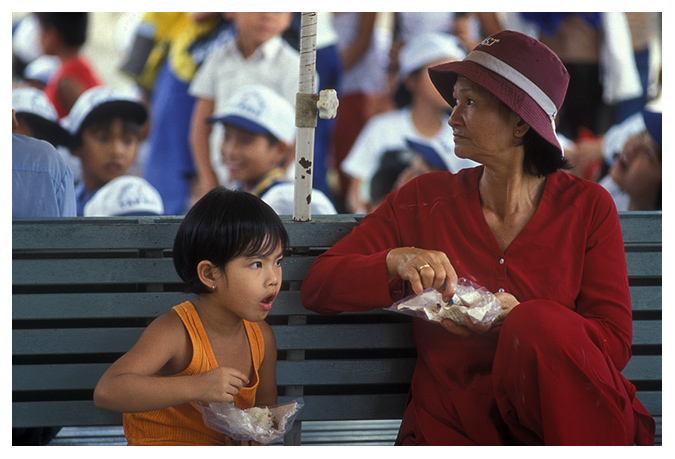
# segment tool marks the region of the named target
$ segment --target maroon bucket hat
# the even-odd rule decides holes
[[[428,69],[432,82],[441,95],[452,106],[456,105],[452,96],[454,85],[459,74],[488,90],[527,122],[532,129],[563,154],[563,149],[557,138],[555,130],[555,118],[563,102],[569,81],[569,74],[557,55],[541,42],[527,35],[513,31],[502,31],[487,38],[473,49],[462,61],[447,62]]]

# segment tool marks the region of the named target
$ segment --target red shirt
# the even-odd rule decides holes
[[[45,88],[45,94],[53,104],[59,117],[62,118],[68,114],[68,111],[58,96],[58,86],[60,81],[64,79],[72,79],[78,82],[82,86],[83,91],[102,84],[89,63],[82,56],[76,56],[63,62],[49,80]]]
[[[482,213],[478,188],[483,166],[452,173],[443,172],[426,174],[410,182],[393,194],[373,213],[365,217],[360,225],[317,260],[302,284],[302,301],[308,309],[322,313],[365,310],[387,307],[404,295],[401,280],[388,284],[384,258],[391,248],[411,246],[445,252],[459,277],[465,277],[493,292],[503,290],[514,295],[520,301],[547,299],[575,311],[596,326],[606,341],[606,353],[620,372],[631,356],[632,318],[623,241],[618,215],[611,196],[600,185],[560,172],[547,175],[544,193],[535,214],[506,250],[502,251]],[[465,435],[481,445],[498,442],[497,434],[484,426],[499,423],[490,407],[493,402],[491,372],[499,331],[499,326],[484,335],[461,339],[436,324],[414,318],[414,334],[418,355],[409,401],[401,430],[410,428],[406,424],[412,418],[429,439],[447,438],[443,421],[451,417],[453,425],[462,424]],[[416,416],[406,416],[412,408]]]

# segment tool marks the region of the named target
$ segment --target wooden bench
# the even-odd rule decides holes
[[[12,423],[13,427],[121,425],[121,415],[96,408],[92,401],[92,390],[105,368],[133,345],[149,321],[192,296],[182,293],[180,280],[173,268],[171,248],[180,217],[126,217],[122,218],[22,219],[12,221],[13,276],[12,313]],[[305,404],[291,433],[284,440],[284,444],[300,445],[302,421],[401,419],[416,356],[409,317],[384,311],[323,316],[308,311],[301,306],[299,289],[303,278],[316,256],[349,232],[360,220],[359,215],[315,216],[312,221],[299,223],[284,217],[292,245],[291,253],[284,261],[284,283],[268,319],[276,334],[278,349],[278,388],[281,402],[303,397]],[[623,373],[637,385],[640,400],[658,420],[657,440],[660,444],[661,393],[661,213],[637,212],[621,214],[634,310],[634,356]]]

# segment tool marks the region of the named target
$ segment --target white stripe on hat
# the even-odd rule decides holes
[[[499,59],[482,51],[476,50],[472,50],[464,60],[474,62],[498,74],[516,85],[526,92],[544,111],[553,121],[557,114],[557,109],[554,103],[538,86],[517,70]]]
[[[479,50],[472,50],[464,60],[476,63],[498,74],[514,84],[526,92],[544,111],[550,118],[553,131],[556,134],[556,128],[555,119],[557,115],[557,109],[555,103],[538,86],[517,70],[499,59],[489,54]],[[559,147],[564,157],[564,151],[562,145],[558,140]]]

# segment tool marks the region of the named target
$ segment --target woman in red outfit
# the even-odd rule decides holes
[[[403,445],[614,445],[653,444],[654,421],[635,397],[635,387],[620,374],[630,357],[632,322],[624,249],[618,216],[611,197],[598,185],[560,171],[568,167],[554,129],[554,118],[563,101],[569,77],[558,57],[538,41],[517,32],[504,31],[487,38],[462,61],[443,64],[429,69],[434,86],[453,107],[449,122],[454,131],[455,153],[483,164],[457,173],[440,172],[422,175],[388,196],[387,201],[363,219],[362,223],[316,261],[301,287],[305,307],[324,314],[387,307],[410,292],[434,286],[449,300],[460,276],[496,292],[504,311],[491,327],[480,328],[467,321],[462,327],[446,319],[440,324],[413,318],[413,327],[418,357],[397,442]]]

